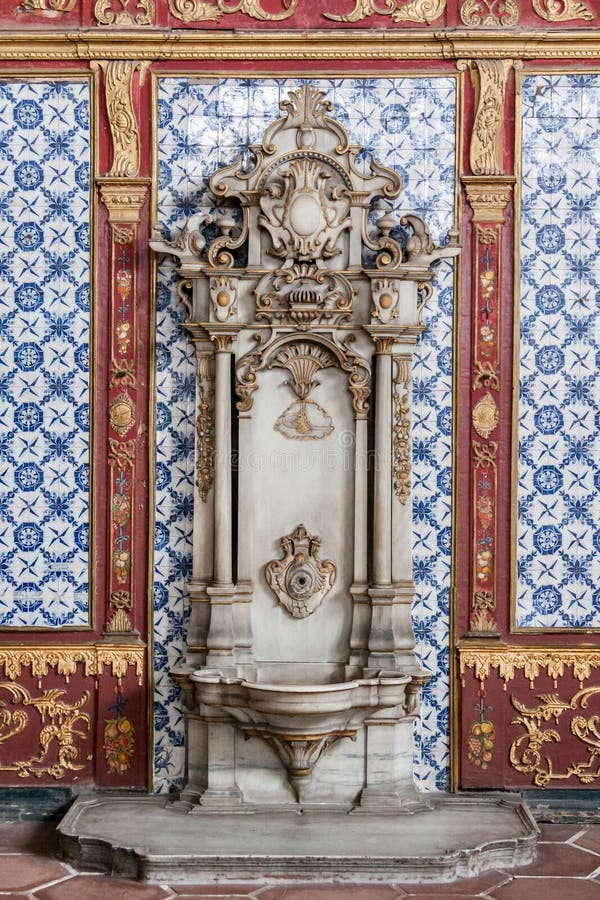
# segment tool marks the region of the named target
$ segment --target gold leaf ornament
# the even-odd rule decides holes
[[[323,13],[324,17],[331,20],[351,23],[360,21],[374,14],[383,15],[390,15],[394,22],[407,21],[430,24],[442,15],[446,7],[446,0],[410,0],[402,5],[398,0],[381,0],[381,4],[375,0],[355,0],[355,7],[350,13],[343,15],[337,15],[330,13]]]
[[[291,17],[295,13],[299,0],[281,0],[283,8],[280,12],[269,12],[263,9],[260,0],[234,0],[228,6],[228,0],[216,0],[216,6],[206,0],[168,0],[169,13],[185,23],[200,21],[219,21],[224,14],[242,13],[254,19],[261,21],[280,21]]]
[[[463,24],[469,26],[498,26],[511,27],[519,21],[520,15],[519,8],[515,0],[465,0],[460,9],[460,17]]]
[[[96,21],[99,25],[116,26],[129,26],[133,25],[142,26],[152,25],[155,11],[154,0],[97,0],[94,7],[94,14]]]
[[[532,0],[533,8],[537,15],[541,18],[550,22],[560,22],[577,19],[582,19],[588,21],[594,20],[594,13],[587,4],[578,0]]]

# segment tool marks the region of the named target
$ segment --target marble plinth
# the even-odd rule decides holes
[[[193,815],[157,796],[79,797],[58,827],[65,860],[84,870],[105,870],[116,876],[173,883],[266,880],[282,876],[321,881],[398,881],[445,882],[476,874],[488,868],[524,865],[534,860],[538,829],[521,797],[508,793],[472,796],[427,795],[432,798],[432,809],[410,815],[377,815],[322,811],[301,812],[202,813],[197,806]]]

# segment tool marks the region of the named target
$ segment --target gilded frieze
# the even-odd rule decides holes
[[[600,651],[581,648],[561,648],[545,649],[526,647],[504,647],[470,646],[466,644],[459,648],[460,673],[462,677],[467,670],[473,670],[476,679],[484,684],[492,672],[497,671],[498,676],[506,683],[514,679],[516,672],[522,672],[532,688],[536,678],[542,673],[551,678],[556,686],[558,681],[569,670],[583,689],[583,682],[589,678],[592,672],[600,667]]]
[[[17,14],[22,13],[29,13],[40,16],[50,18],[58,17],[65,13],[71,12],[76,6],[79,0],[21,0],[15,11]]]
[[[282,9],[277,12],[269,11],[263,8],[261,0],[217,0],[213,3],[206,0],[168,0],[168,7],[171,15],[187,24],[188,23],[204,21],[218,21],[226,14],[242,13],[256,20],[273,22],[288,19],[296,12],[299,0],[281,0]]]
[[[49,671],[54,671],[68,683],[70,678],[76,674],[78,665],[82,665],[82,674],[86,676],[102,676],[106,668],[118,681],[124,677],[129,667],[134,667],[140,683],[143,675],[145,647],[141,646],[98,644],[81,646],[55,647],[42,646],[28,647],[0,647],[0,669],[6,677],[14,681],[18,680],[23,669],[29,669],[32,675],[40,679],[48,675]]]
[[[374,14],[391,16],[393,22],[410,22],[430,24],[440,17],[444,13],[446,6],[446,0],[409,0],[405,2],[401,0],[355,0],[355,8],[346,14],[335,14],[324,12],[322,17],[335,21],[355,23],[363,20]]]

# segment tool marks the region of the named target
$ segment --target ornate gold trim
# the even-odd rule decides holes
[[[147,63],[139,60],[105,60],[92,63],[92,69],[99,68],[103,70],[105,99],[113,145],[113,163],[108,176],[114,178],[130,178],[139,175],[140,159],[140,146],[137,120],[134,111],[132,90],[134,73],[139,69],[140,73],[139,82],[140,88],[143,84]]]
[[[119,240],[126,238],[121,226],[125,226],[138,224],[140,220],[140,211],[146,199],[150,182],[150,178],[116,178],[107,176],[96,178],[96,183],[99,187],[101,199],[108,211],[109,223],[113,226],[117,226],[118,230]]]
[[[103,675],[105,667],[110,669],[112,676],[119,680],[123,678],[130,666],[135,668],[136,674],[141,682],[144,670],[145,646],[107,644],[61,647],[44,646],[20,647],[0,647],[0,671],[4,671],[4,676],[16,681],[20,676],[23,668],[30,669],[32,676],[40,678],[45,677],[51,669],[68,682],[71,676],[75,675],[79,663],[83,664],[83,673],[86,677]]]
[[[543,19],[550,22],[562,22],[577,19],[582,19],[591,22],[594,18],[594,13],[587,4],[578,0],[532,0],[533,9],[538,16]]]
[[[313,31],[309,42],[301,29],[285,32],[264,30],[233,33],[220,31],[176,30],[170,33],[160,29],[134,32],[114,29],[108,34],[102,30],[45,32],[36,40],[29,31],[0,34],[0,59],[16,62],[42,60],[187,60],[193,63],[206,59],[221,64],[238,60],[258,61],[291,60],[316,62],[315,73],[308,70],[301,75],[306,76],[321,72],[318,63],[323,60],[371,61],[460,60],[471,58],[502,59],[549,59],[553,60],[598,59],[600,52],[600,36],[597,29],[578,29],[577,34],[556,30],[523,30],[516,33],[502,33],[502,40],[498,41],[498,30],[361,30]]]
[[[94,8],[94,17],[99,25],[120,27],[121,26],[148,26],[153,24],[155,11],[154,0],[96,0]],[[114,9],[115,5],[121,8]]]
[[[551,648],[547,649],[527,647],[492,647],[465,643],[458,647],[461,679],[464,675],[466,669],[473,669],[475,676],[481,683],[485,682],[493,670],[497,670],[498,677],[506,683],[514,679],[516,671],[522,671],[532,687],[535,680],[541,673],[553,679],[555,688],[559,678],[563,677],[567,668],[571,668],[573,677],[583,686],[583,682],[589,678],[593,670],[600,668],[600,651],[581,648]]]
[[[472,411],[472,423],[475,430],[481,437],[487,439],[497,426],[499,421],[499,412],[498,407],[492,395],[488,392],[477,401]]]
[[[323,12],[323,17],[332,21],[354,23],[362,20],[374,14],[391,16],[393,22],[408,21],[419,23],[430,24],[442,15],[446,7],[446,0],[409,0],[400,6],[401,0],[382,0],[384,6],[379,6],[376,0],[355,0],[355,7],[350,13],[343,15],[335,15],[331,13]]]
[[[72,11],[78,2],[78,0],[22,0],[15,10],[16,14],[28,13],[49,18],[54,18]]]
[[[496,223],[503,224],[505,220],[504,213],[506,207],[511,198],[515,177],[507,175],[474,175],[472,176],[463,176],[461,180],[465,188],[468,202],[473,211],[473,223]]]
[[[520,13],[519,8],[515,0],[464,0],[460,9],[460,18],[463,24],[471,27],[482,26],[486,27],[495,26],[512,27],[519,21]]]
[[[470,167],[474,175],[495,175],[503,172],[504,103],[507,77],[512,64],[511,60],[476,60],[471,66],[471,77],[476,96],[477,110],[475,116],[470,146]]]
[[[205,503],[212,486],[214,477],[214,383],[213,364],[211,355],[207,353],[199,356],[197,366],[198,407],[196,421],[196,484],[201,500]]]
[[[185,23],[204,21],[219,21],[223,15],[237,13],[239,12],[259,21],[282,21],[289,18],[295,14],[299,0],[281,0],[284,9],[280,13],[268,12],[261,5],[261,0],[229,0],[234,5],[226,6],[227,0],[216,0],[216,6],[206,0],[168,0],[168,6],[170,14]]]
[[[411,366],[412,361],[410,356],[394,355],[392,358],[396,365],[396,374],[394,380],[393,404],[394,412],[393,439],[393,480],[394,492],[399,501],[405,506],[410,496],[411,476],[410,402]]]

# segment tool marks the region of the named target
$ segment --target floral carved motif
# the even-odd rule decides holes
[[[590,7],[585,3],[578,0],[532,0],[534,10],[538,16],[547,21],[552,22],[560,22],[577,19],[581,19],[589,21],[594,20],[594,13]]]
[[[350,13],[342,15],[323,13],[323,17],[334,21],[349,22],[358,22],[374,14],[389,15],[394,22],[409,21],[430,24],[442,15],[446,7],[446,0],[409,0],[405,2],[399,0],[355,0],[355,7]]]
[[[104,73],[104,86],[106,103],[113,144],[113,163],[108,177],[134,177],[138,175],[140,165],[138,124],[133,107],[132,90],[133,77],[136,70],[140,69],[140,85],[143,81],[145,64],[137,61],[117,60],[108,62],[104,61],[98,63]]]
[[[463,24],[469,26],[498,26],[511,27],[519,21],[520,15],[519,8],[515,0],[465,0],[460,9],[460,17]]]
[[[24,708],[11,711],[6,703],[0,699],[0,743],[23,731],[29,723],[29,716],[26,707],[32,707],[39,714],[40,728],[38,736],[39,754],[10,764],[0,764],[0,771],[15,772],[20,778],[50,776],[58,780],[63,778],[68,771],[82,770],[91,759],[91,754],[83,761],[79,761],[81,747],[77,745],[76,738],[85,740],[90,729],[90,715],[82,711],[91,697],[87,690],[77,702],[69,703],[62,699],[65,693],[62,689],[51,689],[43,691],[39,697],[33,697],[27,689],[17,683],[5,682],[0,684],[0,691],[6,691],[10,696],[10,702]]]
[[[520,773],[533,775],[533,784],[538,787],[545,787],[553,781],[564,781],[573,777],[583,784],[590,784],[600,778],[600,714],[571,716],[570,733],[584,744],[585,756],[581,761],[575,760],[557,772],[551,757],[551,745],[562,742],[560,734],[555,728],[544,728],[542,724],[554,720],[556,725],[567,712],[587,709],[591,699],[600,695],[600,687],[589,687],[577,692],[570,700],[562,701],[557,694],[543,694],[536,697],[541,702],[531,709],[512,695],[511,703],[519,714],[510,724],[523,726],[526,732],[515,739],[511,745],[509,757],[512,767]]]
[[[153,24],[155,7],[154,0],[96,0],[94,8],[94,14],[96,21],[99,25],[116,26],[145,26]]]
[[[293,16],[298,5],[298,0],[281,0],[282,10],[278,12],[267,11],[263,8],[261,0],[218,0],[214,3],[203,0],[168,0],[169,12],[176,18],[186,23],[201,21],[219,21],[224,14],[242,13],[258,21],[282,21]]]
[[[393,479],[394,491],[398,499],[402,504],[406,504],[410,494],[411,472],[410,406],[411,360],[409,356],[393,356],[396,367],[393,401],[394,411],[393,450]]]
[[[214,473],[214,385],[213,364],[210,356],[206,354],[199,357],[197,373],[197,396],[198,408],[196,420],[196,484],[202,501],[206,502],[208,495],[213,483]]]
[[[504,99],[507,77],[511,63],[507,61],[489,60],[477,60],[470,72],[477,94],[477,105],[470,147],[470,164],[472,172],[476,175],[500,174],[503,170],[502,145]]]
[[[499,412],[497,404],[491,394],[488,391],[484,396],[480,398],[473,408],[472,413],[472,421],[475,431],[482,437],[487,439],[497,426],[499,421]]]

